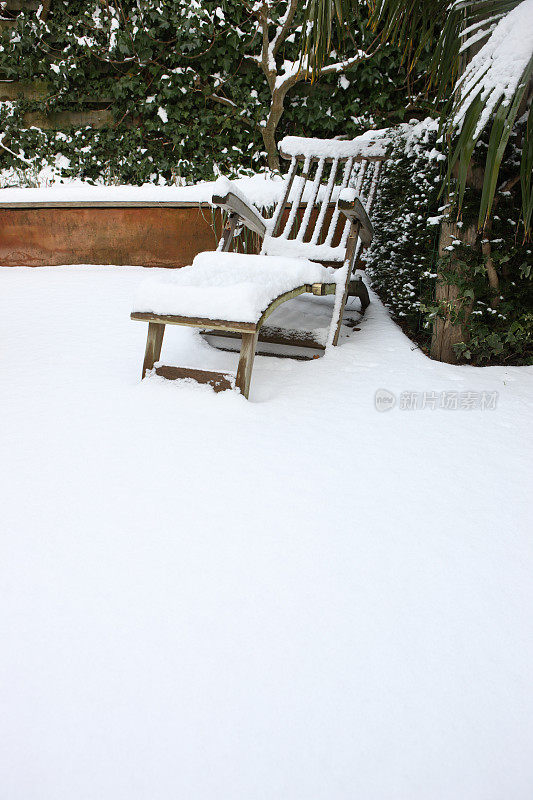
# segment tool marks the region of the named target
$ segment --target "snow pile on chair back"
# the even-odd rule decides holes
[[[335,283],[338,271],[302,258],[272,257],[220,252],[205,252],[196,256],[192,265],[176,270],[168,281],[146,280],[140,285],[135,299],[133,311],[163,315],[173,315],[194,318],[243,322],[256,322],[273,300],[285,293],[306,284],[320,283]]]
[[[366,212],[370,215],[382,164],[386,157],[390,138],[387,130],[370,132],[351,140],[337,140],[296,137],[285,137],[280,144],[281,155],[291,160],[287,174],[285,194],[278,203],[271,218],[265,221],[266,230],[261,253],[270,256],[284,255],[342,264],[347,256],[347,245],[352,222],[340,212],[338,201],[341,196],[345,200],[348,190],[351,199],[359,198]],[[359,241],[356,257],[361,246]]]
[[[390,138],[384,135],[384,131],[369,131],[364,134],[351,140],[339,140],[286,136],[280,143],[280,151],[285,157],[300,156],[315,158],[345,159],[350,158],[384,158],[387,153],[387,148],[390,142]]]

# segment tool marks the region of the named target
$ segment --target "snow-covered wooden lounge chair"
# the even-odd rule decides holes
[[[363,308],[368,304],[368,293],[360,277],[349,286],[353,267],[361,246],[369,246],[373,236],[373,229],[365,207],[370,208],[375,192],[381,164],[386,154],[386,142],[364,136],[348,141],[287,137],[281,142],[280,152],[290,163],[284,194],[270,218],[265,218],[229,181],[219,180],[211,202],[227,213],[227,223],[217,251],[198,254],[190,267],[181,268],[168,282],[147,281],[140,287],[131,319],[149,322],[148,336],[142,372],[143,378],[159,359],[166,324],[186,325],[223,334],[243,337],[236,379],[227,374],[158,365],[156,374],[169,378],[191,378],[211,385],[218,391],[235,386],[248,398],[254,357],[263,324],[279,305],[304,293],[335,296],[328,343],[334,346],[338,343],[344,309],[349,293],[359,295]],[[263,239],[260,255],[229,252],[236,231],[243,225]],[[301,337],[289,338],[285,341],[300,345]],[[364,181],[367,195],[360,198]]]

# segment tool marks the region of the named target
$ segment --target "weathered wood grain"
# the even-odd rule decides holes
[[[298,330],[292,329],[285,329],[281,327],[265,325],[261,327],[258,337],[258,342],[268,344],[284,345],[300,347],[306,347],[321,350],[325,350],[325,345],[317,340],[311,331]],[[201,332],[207,336],[213,336],[240,339],[241,335],[236,332],[231,332],[211,329]]]
[[[149,322],[148,329],[147,340],[142,371],[142,379],[144,379],[146,372],[151,370],[155,364],[159,359],[164,335],[165,325]]]
[[[257,332],[253,333],[246,333],[242,335],[242,341],[236,380],[236,386],[247,400],[249,397],[250,385],[253,366],[257,341]]]
[[[155,373],[160,376],[170,380],[191,379],[201,384],[210,384],[216,393],[233,388],[235,383],[234,377],[228,374],[185,368],[162,365],[156,368]]]
[[[132,320],[152,322],[160,324],[167,324],[182,325],[190,327],[209,328],[246,333],[256,332],[257,328],[256,323],[220,320],[205,318],[197,318],[174,315],[160,315],[149,312],[133,312],[129,315]]]

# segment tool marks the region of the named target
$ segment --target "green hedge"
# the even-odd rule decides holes
[[[15,30],[3,32],[0,53],[0,71],[6,78],[48,81],[48,95],[41,100],[2,104],[0,124],[10,149],[52,164],[59,153],[64,175],[131,183],[206,179],[219,172],[253,171],[265,165],[260,125],[269,107],[270,93],[262,71],[248,56],[258,52],[259,41],[255,21],[242,0],[201,0],[159,0],[113,3],[54,0],[46,24],[27,16]],[[313,84],[300,82],[288,95],[286,112],[279,127],[279,138],[287,133],[324,136],[355,135],[367,128],[401,121],[405,112],[405,72],[393,47],[384,47],[369,61],[356,66],[343,79],[333,75]],[[91,108],[91,101],[107,98],[117,124],[111,129],[74,128],[63,132],[23,130],[23,113],[39,111],[44,113]],[[298,58],[297,32],[279,55],[281,60]],[[371,38],[363,22],[355,42],[364,48]],[[2,152],[0,168],[20,166],[8,155]],[[213,93],[234,105],[224,105],[213,99]],[[346,54],[355,44],[345,41]]]
[[[517,189],[498,191],[492,229],[488,235],[500,285],[498,294],[490,290],[485,263],[481,251],[481,235],[473,248],[457,243],[452,256],[460,261],[460,276],[446,267],[451,254],[439,260],[438,254],[439,223],[443,210],[440,192],[446,161],[438,146],[438,124],[429,118],[426,122],[399,125],[393,137],[394,143],[377,196],[373,214],[376,236],[368,255],[367,271],[374,287],[404,330],[428,353],[434,317],[441,312],[435,302],[435,285],[438,273],[457,285],[470,313],[462,316],[466,324],[465,341],[456,348],[460,361],[475,364],[533,364],[533,254],[531,244],[524,243],[517,229],[520,204]],[[501,186],[511,181],[518,172],[520,163],[518,149],[521,133],[519,126],[512,134],[502,168]],[[461,216],[464,225],[476,220],[480,197],[469,188]],[[478,156],[482,155],[487,142],[481,141],[478,147]],[[494,308],[495,293],[498,301]]]

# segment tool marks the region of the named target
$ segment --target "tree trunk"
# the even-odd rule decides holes
[[[280,171],[280,162],[275,135],[278,124],[283,114],[284,108],[284,100],[286,92],[275,88],[272,92],[272,99],[269,113],[266,124],[262,129],[262,135],[265,147],[267,153],[268,165],[270,169]]]
[[[276,171],[280,171],[280,162],[275,139],[275,129],[270,129],[266,127],[262,129],[262,135],[265,148],[267,155],[267,161],[269,169]]]
[[[459,298],[458,286],[451,284],[447,284],[444,276],[437,274],[436,302],[444,313],[444,317],[438,316],[434,320],[430,353],[431,357],[437,360],[452,364],[457,362],[457,356],[452,346],[464,341],[467,336],[464,324],[469,314],[471,309],[463,305]],[[445,248],[455,239],[469,245],[474,245],[477,237],[477,230],[475,225],[459,227],[448,218],[441,222],[439,245],[439,257],[443,257],[447,252]],[[458,77],[463,73],[467,65],[482,45],[476,43],[460,55],[459,62]],[[470,164],[466,184],[481,187],[483,183],[484,171],[475,167]],[[468,15],[465,9],[464,13],[464,24],[467,25]],[[452,256],[452,263],[448,268],[454,269]],[[460,269],[458,264],[455,269],[458,273]],[[457,315],[461,315],[463,320],[457,319]]]
[[[492,218],[490,218],[485,227],[483,238],[481,245],[481,251],[483,256],[489,284],[493,291],[493,295],[490,302],[490,306],[495,309],[498,305],[500,300],[499,291],[500,290],[498,274],[492,256],[492,252],[490,240],[490,236],[492,231]]]
[[[457,363],[457,356],[453,346],[465,341],[467,337],[465,323],[471,311],[472,305],[461,300],[459,296],[459,287],[452,283],[447,283],[444,276],[438,273],[436,289],[436,300],[442,315],[436,316],[433,328],[430,356],[434,359],[451,364]],[[477,238],[477,230],[475,225],[465,226],[460,227],[449,219],[442,222],[439,243],[439,257],[443,257],[448,254],[447,247],[451,245],[454,240],[460,240],[466,245],[475,246]],[[459,275],[462,268],[459,264],[454,264],[453,254],[451,263],[447,265],[447,270],[451,269]]]

